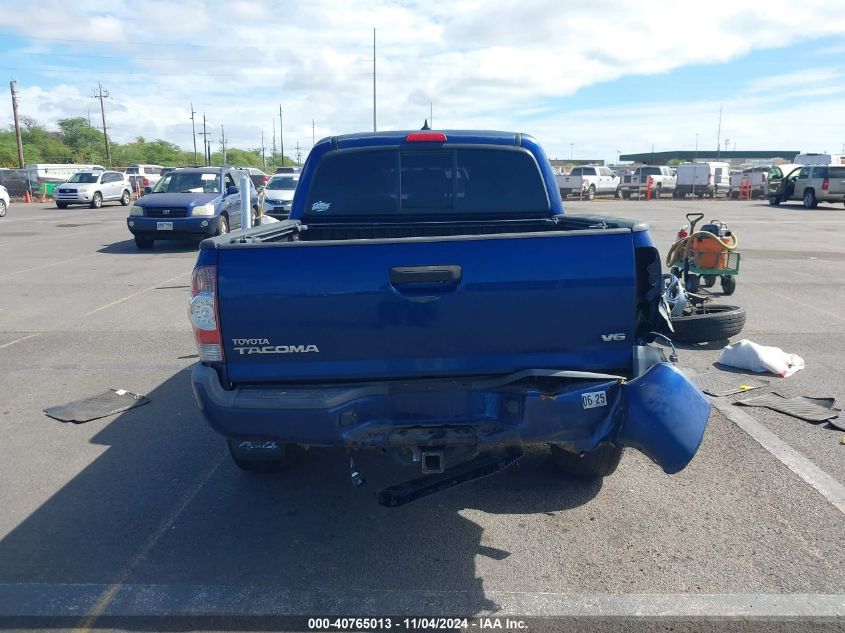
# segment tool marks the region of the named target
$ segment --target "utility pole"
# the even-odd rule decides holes
[[[273,135],[272,158],[272,165],[275,169],[276,147],[276,137],[275,116],[272,120],[273,124]]]
[[[730,139],[726,138],[725,143],[725,150],[727,153],[729,147]]]
[[[262,129],[261,136],[261,153],[263,166],[266,168],[265,148],[264,143],[264,133]]]
[[[285,155],[284,154],[283,128],[283,114],[281,104],[279,107],[280,131],[280,146],[281,162],[281,166],[284,166]]]
[[[296,149],[296,159],[297,165],[301,164],[301,153],[299,143],[297,140]]]
[[[24,162],[21,132],[19,123],[18,112],[17,92],[16,87],[16,81],[10,81],[10,85],[13,109],[13,115],[15,128],[18,156],[19,166],[22,170],[25,166]]]
[[[226,148],[226,144],[225,133],[223,124],[221,124],[221,135],[222,157],[222,166],[226,166],[227,162]]]
[[[718,162],[720,155],[720,140],[722,113],[722,106],[720,105],[719,115],[719,119],[717,133],[717,154],[716,159]]]
[[[105,116],[104,107],[104,99],[109,97],[109,91],[103,91],[101,83],[98,83],[98,94],[94,94],[92,98],[98,98],[100,102],[103,126],[104,139],[105,143],[106,155],[110,168],[112,164]]]
[[[573,153],[574,143],[570,143],[570,158],[569,156],[570,162],[571,162],[573,158]]]
[[[697,156],[699,140],[699,133],[696,133],[696,137],[695,150],[694,159],[693,163],[697,161]]]
[[[203,131],[197,135],[203,135],[203,139],[204,161],[207,167],[210,163],[210,142],[207,137],[211,134],[207,131],[206,122],[206,116],[204,112],[203,117]],[[195,157],[196,155],[196,148],[195,150]]]
[[[191,113],[192,129],[192,133],[194,152],[194,164],[198,166],[197,153],[196,135],[195,122],[195,111],[194,112],[192,102],[191,104]]]
[[[377,130],[376,115],[376,30],[377,29],[373,28],[373,131],[376,132]]]

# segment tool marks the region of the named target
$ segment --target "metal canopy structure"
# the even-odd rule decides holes
[[[633,154],[623,154],[619,156],[619,161],[631,161],[645,164],[664,165],[673,160],[689,161],[698,160],[722,160],[726,161],[737,160],[768,159],[776,159],[793,160],[800,150],[723,151],[708,150],[692,151],[645,152]]]

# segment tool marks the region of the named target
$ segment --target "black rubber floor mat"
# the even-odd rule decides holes
[[[837,417],[841,410],[835,406],[835,398],[814,398],[802,396],[787,398],[775,392],[747,399],[736,401],[734,404],[748,406],[765,407],[811,422],[822,422]]]
[[[768,382],[758,380],[739,374],[717,371],[692,376],[692,380],[698,385],[701,390],[710,395],[719,397],[743,392],[767,386]]]
[[[116,390],[112,389],[101,394],[92,396],[63,405],[54,406],[43,410],[50,417],[65,422],[82,423],[115,414],[139,406],[149,403],[149,399],[142,395],[135,394],[122,389]]]

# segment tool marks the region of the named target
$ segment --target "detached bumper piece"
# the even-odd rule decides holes
[[[349,385],[250,387],[223,390],[213,368],[197,364],[193,371],[193,385],[197,400],[210,426],[228,438],[270,438],[285,442],[356,449],[410,447],[439,449],[460,445],[482,455],[510,447],[552,443],[575,453],[593,451],[602,441],[639,449],[669,474],[683,469],[698,449],[709,417],[710,403],[697,387],[672,365],[660,362],[630,382],[619,376],[574,371],[528,370],[499,378],[395,381]],[[395,500],[414,493],[405,490],[387,494]],[[442,476],[456,477],[451,468]]]

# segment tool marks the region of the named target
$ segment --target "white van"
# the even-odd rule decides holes
[[[731,171],[729,162],[701,162],[683,163],[677,167],[677,182],[674,197],[683,198],[689,195],[694,195],[700,198],[707,196],[713,198],[718,194],[727,195],[730,189],[730,179]]]
[[[845,154],[806,153],[801,153],[796,156],[793,162],[796,164],[803,166],[808,165],[824,165],[841,166],[845,165]]]

